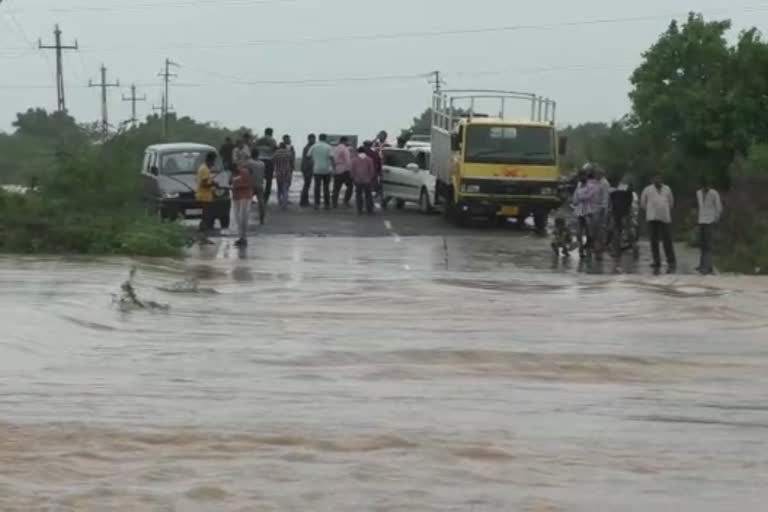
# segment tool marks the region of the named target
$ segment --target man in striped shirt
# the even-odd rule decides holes
[[[289,193],[291,184],[294,165],[294,160],[291,151],[286,143],[282,142],[279,146],[278,150],[274,153],[273,158],[274,171],[277,184],[277,188],[278,202],[281,208],[285,209],[288,205]]]

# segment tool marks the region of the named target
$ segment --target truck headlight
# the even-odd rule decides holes
[[[480,185],[465,184],[463,185],[462,186],[462,192],[469,193],[479,193],[480,191]]]
[[[549,187],[543,187],[540,192],[541,195],[545,196],[549,196],[554,195],[554,191],[553,188]]]
[[[176,199],[180,197],[180,194],[177,192],[166,192],[168,193],[164,193],[163,196],[166,199]]]

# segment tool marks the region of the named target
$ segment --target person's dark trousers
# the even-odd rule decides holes
[[[626,221],[625,216],[613,214],[613,224],[612,239],[613,253],[616,258],[620,258],[622,253],[622,249],[624,230]]]
[[[314,186],[315,208],[319,208],[321,199],[321,186],[322,188],[324,205],[326,209],[330,208],[330,192],[331,174],[314,174]]]
[[[302,170],[304,181],[302,188],[300,202],[300,206],[306,207],[310,205],[309,196],[313,179],[313,174],[311,170]]]
[[[358,184],[355,186],[356,200],[356,204],[358,213],[363,213],[364,209],[371,215],[374,211],[373,194],[372,185]]]
[[[273,185],[274,169],[274,165],[272,159],[267,159],[265,160],[260,160],[263,162],[265,169],[265,177],[264,196],[265,204],[268,204],[272,189]]]
[[[699,242],[701,254],[699,267],[699,271],[703,273],[712,273],[714,269],[712,259],[712,238],[713,234],[712,229],[712,224],[699,224]]]
[[[339,197],[342,187],[346,186],[344,198],[344,204],[349,206],[353,193],[354,188],[350,171],[345,172],[340,174],[334,175],[333,182],[333,192],[332,201],[334,208],[338,206]]]
[[[661,268],[660,247],[660,242],[664,245],[664,250],[668,265],[672,267],[676,266],[676,259],[671,234],[670,225],[660,221],[650,221],[648,222],[653,263],[654,268]]]
[[[201,219],[199,225],[199,230],[202,236],[205,237],[213,231],[215,222],[215,208],[213,202],[201,202],[202,210],[202,214]]]

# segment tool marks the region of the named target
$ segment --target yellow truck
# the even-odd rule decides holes
[[[560,184],[559,157],[565,152],[566,140],[558,137],[555,122],[556,102],[531,93],[491,90],[441,90],[433,95],[431,138],[431,171],[437,179],[435,204],[441,205],[447,217],[461,224],[474,217],[493,219],[516,218],[521,224],[532,214],[537,230],[545,230],[549,213],[560,205],[558,189]],[[507,110],[514,106],[526,109],[523,119],[508,119]],[[492,106],[493,117],[477,111],[479,104],[488,109],[489,102]]]

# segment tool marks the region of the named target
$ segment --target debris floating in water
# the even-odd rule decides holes
[[[114,296],[114,301],[122,310],[137,309],[145,309],[166,311],[170,309],[170,305],[166,304],[161,304],[151,300],[144,301],[139,298],[133,283],[137,270],[136,266],[133,266],[129,273],[129,277],[121,286],[121,293],[119,297]]]
[[[171,286],[157,288],[160,290],[167,293],[188,294],[195,294],[214,295],[218,294],[218,291],[212,288],[204,288],[200,287],[199,280],[193,277],[189,277],[183,281],[176,283]]]

